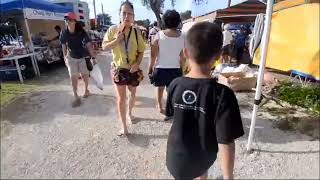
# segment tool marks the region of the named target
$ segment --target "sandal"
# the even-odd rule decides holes
[[[126,137],[128,135],[128,131],[126,130],[127,131],[123,130],[120,130],[117,135],[119,137]]]
[[[72,103],[72,108],[75,108],[80,106],[81,105],[81,101],[80,98],[76,98]]]
[[[160,114],[165,115],[166,113],[167,112],[163,109],[161,109],[160,112]]]
[[[91,95],[90,91],[89,91],[85,92],[85,94],[83,96],[83,98],[87,98]]]
[[[172,119],[172,117],[167,117],[167,115],[164,119],[164,121],[168,121]]]
[[[137,123],[136,120],[137,118],[131,115],[128,115],[127,120],[128,118],[128,124],[136,124]]]

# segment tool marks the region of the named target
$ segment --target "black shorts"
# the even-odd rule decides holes
[[[191,158],[191,157],[184,154],[168,152],[168,150],[167,149],[166,161],[166,165],[168,170],[175,179],[193,179],[199,177],[208,171],[208,170],[214,163],[216,159],[217,155],[213,153],[210,157],[206,158],[196,157]]]
[[[223,46],[222,51],[222,55],[230,55],[230,44],[229,44],[225,46]]]
[[[151,77],[150,78],[152,79],[151,82],[154,86],[159,87],[168,87],[170,84],[174,79],[182,76],[182,70],[179,68],[169,69],[168,67],[167,69],[163,68],[156,68],[153,73]]]

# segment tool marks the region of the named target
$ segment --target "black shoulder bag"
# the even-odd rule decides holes
[[[85,57],[86,65],[88,70],[91,71],[93,70],[93,65],[91,61],[91,57],[90,56],[86,56],[88,57]]]
[[[91,61],[91,57],[92,58],[88,49],[86,48],[85,47],[86,52],[85,61],[86,61],[86,65],[88,70],[91,71],[93,70],[93,65]]]

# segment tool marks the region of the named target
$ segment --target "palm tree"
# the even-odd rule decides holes
[[[228,0],[228,7],[227,5],[228,9],[231,5],[231,0]]]

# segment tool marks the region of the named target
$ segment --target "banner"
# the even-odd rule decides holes
[[[305,4],[281,10],[273,13],[272,20],[271,32],[267,56],[266,67],[284,71],[290,71],[294,70],[306,74],[313,76],[315,79],[320,80],[320,68],[319,70],[320,62],[320,41],[319,43],[320,35],[319,31],[320,23],[320,16],[319,18],[320,7],[318,3],[313,3],[311,4]],[[258,48],[252,63],[259,65],[261,53]]]
[[[63,21],[64,19],[64,13],[59,13],[48,11],[35,9],[27,8],[25,10],[25,14],[27,19],[34,19],[51,20],[59,20]]]

